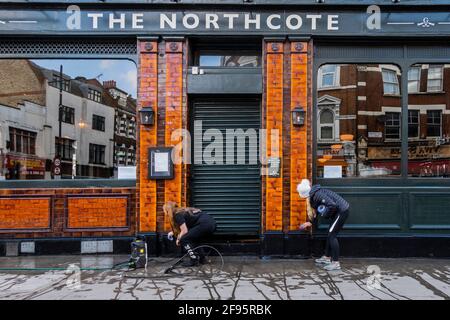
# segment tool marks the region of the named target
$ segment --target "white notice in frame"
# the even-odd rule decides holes
[[[168,172],[169,170],[169,153],[165,152],[158,152],[154,154],[154,172]]]
[[[342,166],[324,166],[324,178],[342,178]]]

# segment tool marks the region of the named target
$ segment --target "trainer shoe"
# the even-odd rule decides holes
[[[323,269],[327,271],[332,271],[341,270],[341,267],[339,262],[338,261],[334,261],[324,266]]]
[[[323,256],[317,259],[315,259],[315,263],[321,265],[325,265],[331,263],[331,259],[329,257]]]

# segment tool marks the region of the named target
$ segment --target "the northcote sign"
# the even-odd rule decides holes
[[[0,34],[134,34],[138,35],[193,34],[225,34],[324,35],[423,35],[450,34],[450,12],[380,12],[378,7],[370,7],[356,11],[332,11],[294,10],[276,11],[262,10],[246,11],[226,10],[214,12],[206,11],[181,10],[177,11],[138,9],[109,10],[81,9],[77,6],[70,6],[66,9],[28,10],[0,10]]]

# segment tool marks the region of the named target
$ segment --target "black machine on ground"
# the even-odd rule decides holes
[[[147,248],[147,244],[145,240],[145,237],[141,236],[137,236],[133,242],[131,244],[131,253],[129,263],[129,267],[134,269],[147,268],[148,255]]]

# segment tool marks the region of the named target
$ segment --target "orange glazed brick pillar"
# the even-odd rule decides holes
[[[265,39],[264,47],[265,63],[264,67],[265,89],[265,100],[263,104],[265,107],[265,127],[267,131],[266,140],[266,161],[279,159],[280,163],[279,176],[270,176],[266,170],[265,183],[265,228],[263,238],[263,245],[262,249],[264,254],[283,254],[283,241],[284,237],[282,232],[283,182],[282,159],[283,105],[283,80],[284,48],[284,39]]]
[[[306,122],[301,126],[294,126],[291,118],[291,124],[290,128],[291,132],[291,184],[290,188],[291,193],[290,212],[290,225],[289,230],[294,231],[299,230],[300,224],[306,221],[306,204],[305,200],[301,200],[296,189],[298,183],[303,179],[308,178],[307,171],[307,127]],[[307,42],[299,42],[295,41],[291,43],[291,112],[298,107],[305,111],[304,119],[308,118],[307,112],[308,88],[307,80],[308,78],[307,70],[308,62],[308,46]]]
[[[138,41],[139,57],[139,71],[138,106],[139,110],[144,107],[152,107],[155,115],[155,123],[152,125],[141,125],[138,113],[139,133],[138,153],[139,157],[138,166],[137,204],[139,216],[139,232],[143,234],[156,234],[156,223],[157,199],[156,180],[152,180],[148,179],[148,169],[149,159],[148,148],[157,146],[157,131],[158,81],[158,44],[156,39],[142,39]]]
[[[297,185],[301,180],[306,178],[311,179],[308,169],[309,160],[308,148],[311,143],[308,139],[310,125],[309,120],[311,115],[310,94],[310,73],[309,48],[311,48],[306,39],[290,37],[289,42],[290,51],[289,55],[290,71],[290,90],[286,93],[290,95],[290,124],[289,128],[290,136],[290,177],[289,225],[284,248],[285,254],[292,255],[303,255],[310,256],[311,248],[310,234],[299,230],[299,225],[306,221],[306,201],[300,198],[297,192]],[[303,111],[303,124],[294,124],[292,111]]]
[[[183,98],[184,94],[183,85],[183,56],[184,38],[166,38],[165,47],[166,64],[165,68],[166,72],[165,97],[166,101],[165,119],[166,123],[165,132],[165,147],[174,147],[181,141],[181,137],[173,139],[172,135],[175,131],[183,128]],[[169,180],[165,180],[165,202],[169,201],[173,201],[182,206],[186,205],[182,195],[182,184],[183,164],[174,164],[174,178]],[[169,231],[170,227],[169,223],[166,218],[164,221],[164,231]]]

